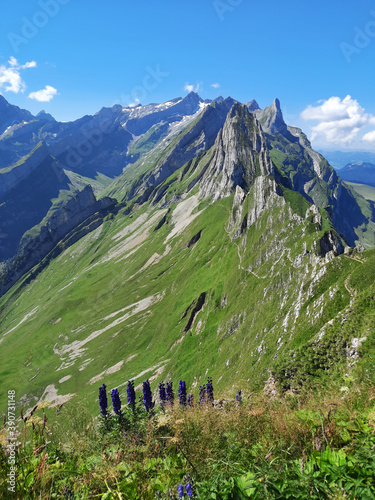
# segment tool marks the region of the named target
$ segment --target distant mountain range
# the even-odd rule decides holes
[[[375,164],[375,152],[355,151],[340,151],[322,150],[318,150],[328,161],[335,169],[339,170],[343,168],[347,165],[351,163],[364,162],[371,163]]]
[[[55,121],[55,119],[49,114],[44,111],[39,112],[35,117],[28,111],[11,104],[0,94],[0,135],[4,133],[7,129],[10,130],[13,128],[31,121]]]
[[[361,162],[351,163],[342,168],[339,173],[341,178],[346,181],[355,183],[366,184],[375,187],[375,164],[371,163]]]

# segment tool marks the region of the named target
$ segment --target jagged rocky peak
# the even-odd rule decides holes
[[[185,108],[188,113],[191,113],[198,110],[200,102],[201,103],[203,103],[203,99],[199,96],[197,92],[192,91],[182,100],[182,104],[183,103]]]
[[[24,122],[28,122],[34,119],[34,117],[29,111],[22,109],[17,106],[11,104],[0,94],[0,135],[10,126],[20,123]]]
[[[229,112],[235,101],[230,97],[220,102],[214,102],[210,105],[205,107],[199,115],[193,125],[187,132],[182,134],[180,139],[172,150],[166,155],[162,155],[160,159],[152,170],[143,176],[133,184],[127,194],[127,199],[138,198],[138,202],[143,202],[147,200],[155,187],[160,185],[171,175],[189,161],[201,154],[207,151],[214,145],[220,131],[223,127],[227,118]],[[155,198],[159,200],[160,191]]]
[[[263,130],[267,133],[272,134],[279,133],[283,134],[287,133],[287,126],[284,120],[279,99],[276,98],[271,105],[267,107],[263,110],[256,111],[256,115],[261,123]]]
[[[216,200],[230,195],[238,185],[246,192],[249,190],[257,176],[267,176],[273,174],[273,166],[268,154],[267,145],[257,118],[249,112],[247,106],[235,102],[228,114],[223,129],[219,132],[214,146],[215,150],[213,158],[200,184],[200,195],[204,197],[212,197]]]
[[[39,120],[43,120],[55,122],[56,121],[54,117],[50,114],[45,112],[45,110],[41,110],[36,116],[37,119]]]
[[[115,121],[122,119],[124,112],[122,106],[116,103],[113,107],[103,107],[96,113],[92,116],[91,120],[88,125],[89,128],[97,128],[101,133],[107,134],[114,131],[116,127],[120,124]],[[125,113],[126,115],[125,120],[129,113]]]
[[[109,107],[103,107],[93,115],[94,119],[96,117],[102,117],[104,116],[108,118],[110,117],[114,119],[123,112],[127,108],[123,108],[120,104],[114,104],[113,106]]]
[[[258,103],[254,98],[253,100],[247,103],[246,104],[248,108],[249,111],[252,112],[259,110],[261,110],[261,109]]]

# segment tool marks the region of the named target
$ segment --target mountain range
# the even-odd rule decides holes
[[[358,309],[373,293],[375,230],[375,205],[348,186],[323,156],[314,150],[302,130],[285,124],[279,100],[262,110],[254,99],[244,104],[229,97],[206,101],[194,92],[161,104],[131,107],[113,106],[70,123],[60,123],[44,112],[36,116],[9,104],[0,95],[0,242],[0,340],[3,355],[1,381],[15,384],[25,406],[41,399],[57,404],[75,396],[90,397],[99,381],[124,389],[127,379],[139,381],[146,376],[155,381],[182,374],[193,389],[209,372],[219,387],[230,388],[235,378],[250,387],[260,387],[278,380],[284,390],[298,390],[308,375],[329,372],[332,364],[345,370],[360,358],[360,345],[371,345],[370,320],[358,318]],[[305,353],[318,360],[306,369]]]
[[[375,164],[371,163],[363,162],[357,162],[355,163],[350,163],[348,164],[340,170],[340,177],[344,180],[350,182],[364,184],[369,185],[375,187]]]
[[[366,163],[375,163],[375,152],[365,151],[342,151],[322,150],[318,150],[328,161],[336,170],[339,170],[351,163],[363,162]]]

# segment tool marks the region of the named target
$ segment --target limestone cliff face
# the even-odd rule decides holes
[[[70,200],[48,220],[46,227],[54,242],[58,241],[68,233],[80,224],[94,213],[106,209],[114,204],[114,200],[110,198],[105,198],[97,201],[93,192],[92,187],[88,185],[75,197]]]
[[[266,210],[270,210],[275,207],[284,208],[286,204],[282,191],[273,178],[268,176],[261,175],[256,177],[248,193],[247,193],[239,186],[236,187],[233,201],[232,210],[227,229],[233,240],[239,238],[260,219],[262,215]],[[246,198],[247,200],[248,209],[244,212],[244,207]]]
[[[61,249],[56,248],[56,245],[64,240],[68,246],[89,232],[97,228],[103,221],[103,217],[116,203],[116,201],[107,197],[100,200],[96,200],[91,186],[86,186],[83,190],[70,200],[59,210],[49,218],[45,225],[41,227],[39,233],[34,237],[25,237],[21,242],[20,249],[17,255],[8,265],[5,269],[1,277],[0,286],[0,296],[2,295],[26,273],[35,266],[39,264],[53,251],[53,258],[60,253]]]
[[[273,175],[273,166],[268,154],[266,141],[257,120],[248,110],[247,106],[236,103],[229,112],[223,128],[219,133],[214,146],[215,152],[212,160],[200,183],[200,196],[205,197],[211,197],[215,200],[229,196],[238,185],[247,192],[258,176],[264,176]]]

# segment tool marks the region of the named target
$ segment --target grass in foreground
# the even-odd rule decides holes
[[[363,384],[352,388],[346,396],[341,392],[288,397],[275,401],[258,394],[244,395],[242,402],[234,400],[216,400],[214,404],[197,402],[191,407],[181,406],[176,399],[173,406],[165,402],[164,410],[149,407],[147,412],[142,402],[124,407],[121,416],[110,414],[93,419],[83,406],[64,406],[59,417],[62,421],[50,428],[41,407],[26,422],[20,421],[15,493],[9,492],[7,481],[8,465],[6,430],[2,432],[0,498],[87,499],[161,499],[182,498],[189,498],[186,486],[188,482],[195,499],[345,499],[375,499],[375,387]]]

